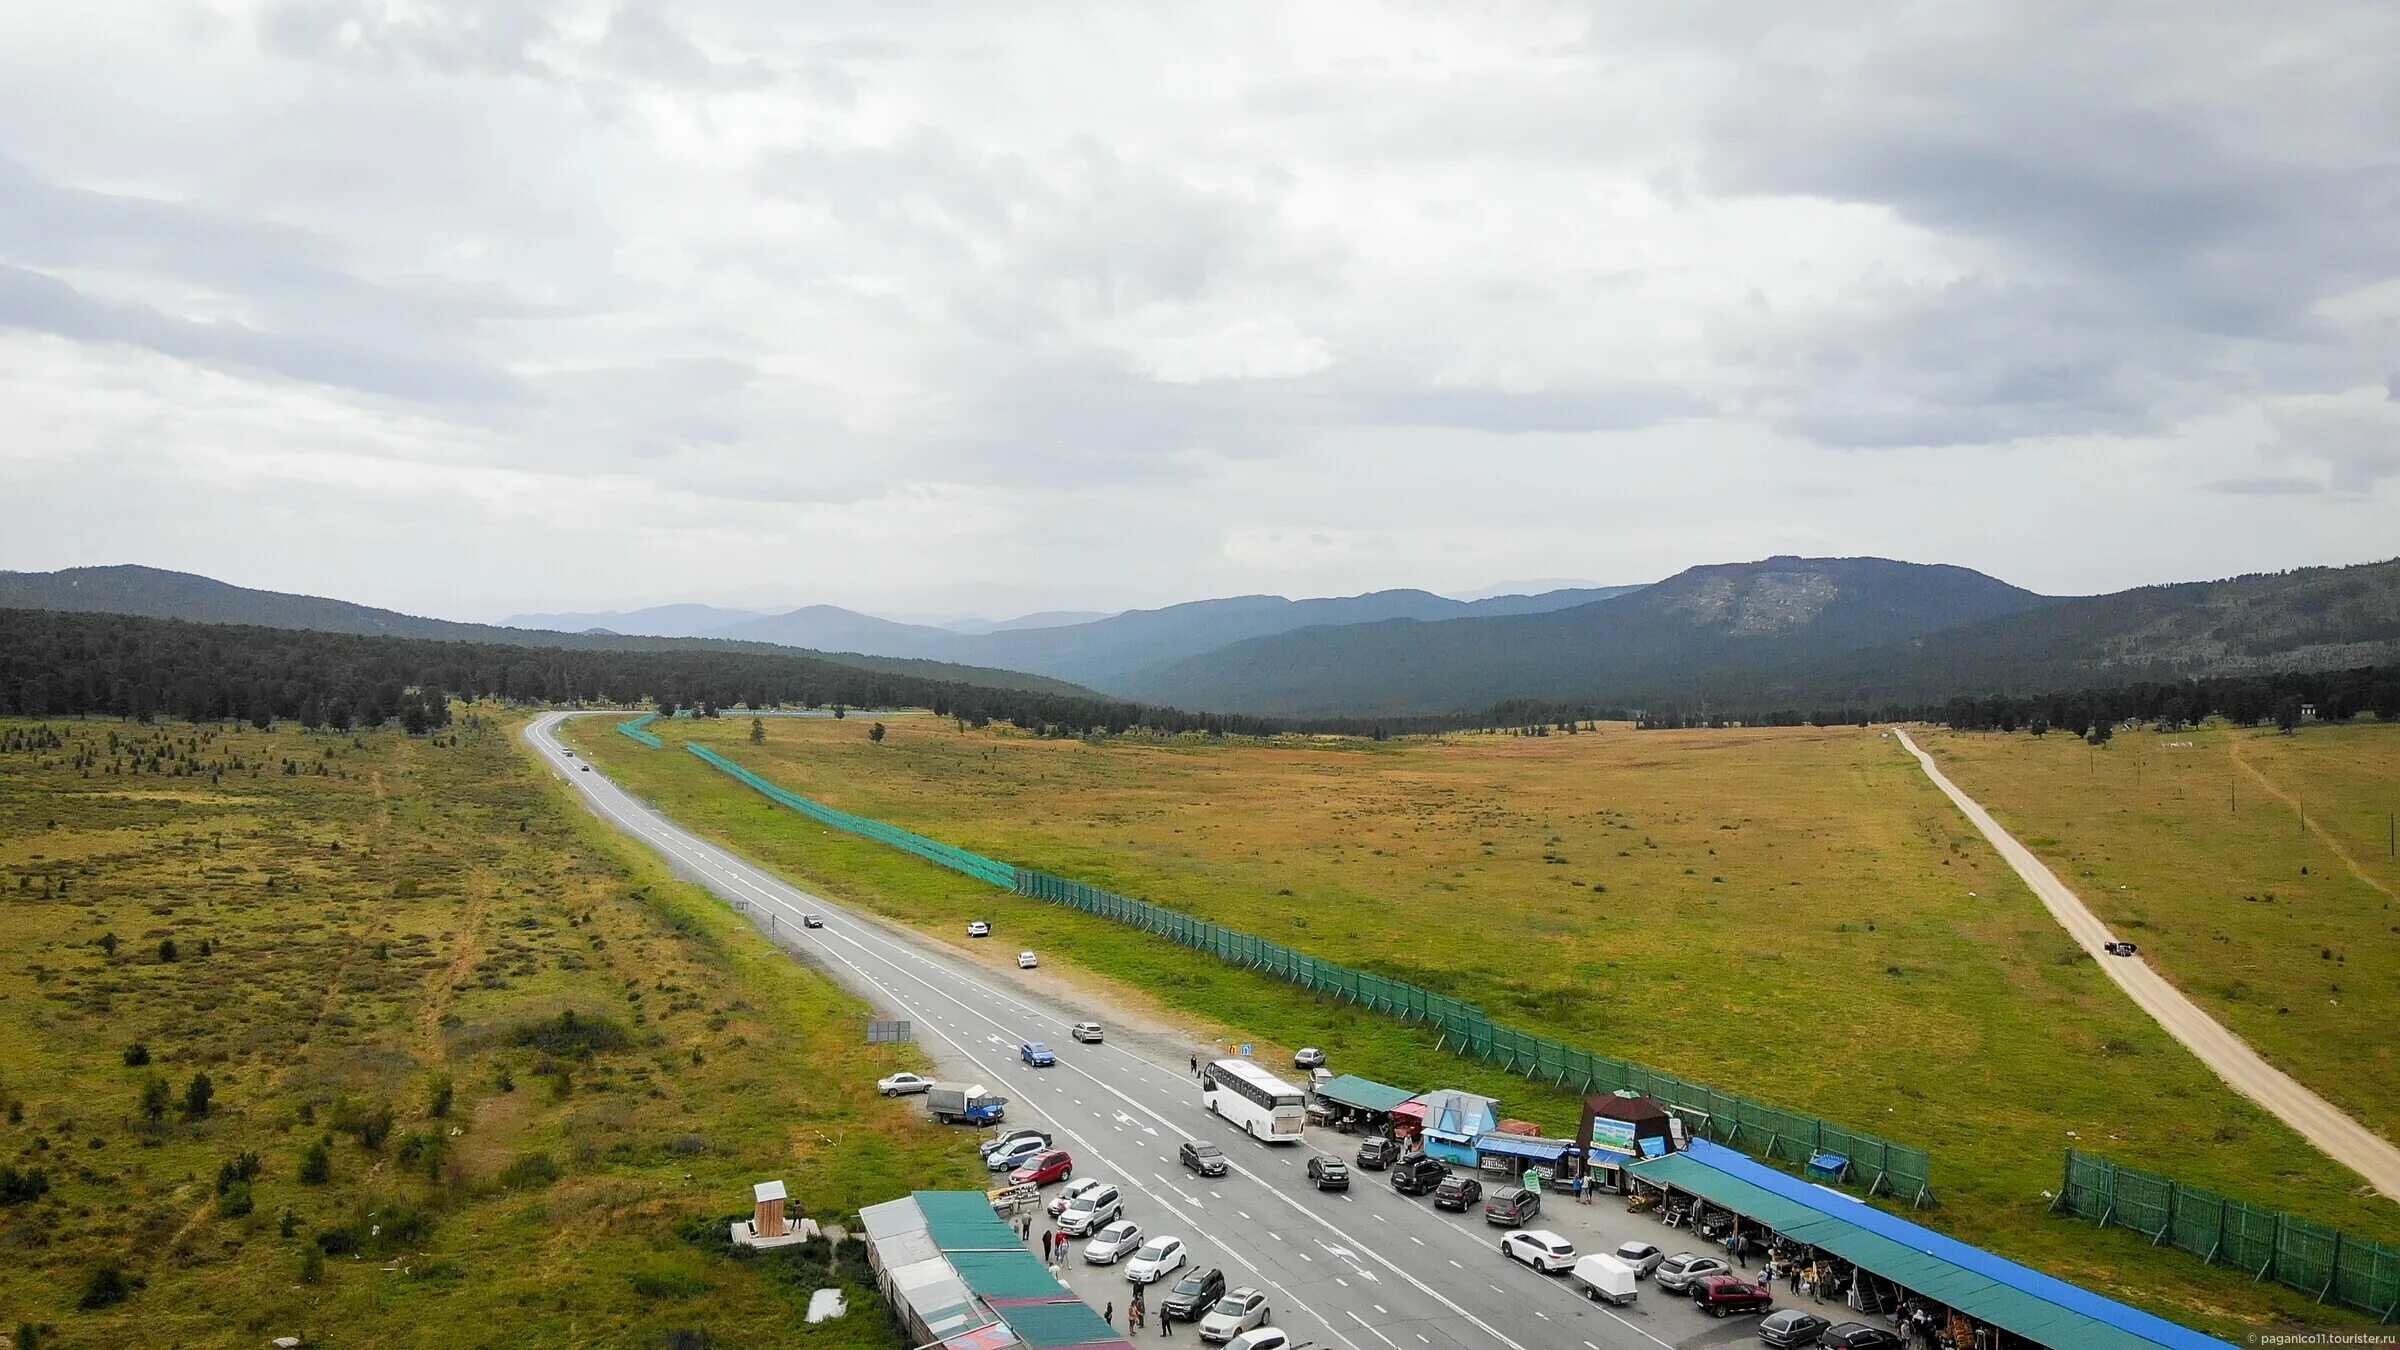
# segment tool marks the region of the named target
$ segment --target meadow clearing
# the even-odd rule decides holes
[[[678,1331],[730,1342],[885,1348],[899,1342],[872,1294],[853,1285],[850,1317],[811,1328],[801,1318],[810,1289],[842,1278],[840,1256],[767,1264],[721,1253],[722,1217],[747,1212],[752,1181],[783,1177],[802,1212],[831,1217],[916,1185],[985,1184],[965,1138],[873,1093],[872,1079],[897,1060],[859,1043],[862,1006],[591,820],[510,740],[515,723],[469,713],[435,737],[110,722],[0,723],[0,1299],[0,1325],[46,1345],[257,1344],[284,1334],[339,1345],[664,1344]]]
[[[2387,1138],[2400,1139],[2400,932],[2400,862],[2391,851],[2393,813],[2400,810],[2400,724],[2305,725],[2295,734],[2222,725],[2165,733],[2145,728],[2121,733],[2098,749],[2070,737],[1931,732],[1920,741],[1952,777],[2083,896],[2088,906],[2204,1008],[2289,1073]]]
[[[751,745],[746,717],[653,724],[669,748],[648,751],[596,719],[573,724],[570,741],[657,805],[811,885],[955,941],[968,918],[992,919],[1008,952],[1023,944],[1097,973],[1112,998],[1158,1007],[1274,1045],[1325,1044],[1342,1068],[1398,1083],[1476,1087],[1558,1132],[1574,1121],[1569,1098],[1440,1053],[1424,1035],[1079,913],[1018,898],[771,807],[678,748],[694,738],[798,791],[986,854],[1100,885],[1472,999],[1506,1021],[1932,1150],[1941,1207],[1927,1221],[2193,1324],[2229,1329],[2274,1317],[2327,1316],[2302,1299],[2131,1238],[2048,1217],[2045,1199],[2070,1144],[2280,1204],[2368,1235],[2395,1235],[2390,1206],[2222,1085],[2116,993],[1890,740],[1855,728],[1446,737],[1388,742],[1238,743],[1043,740],[926,717],[892,718],[879,745],[862,720],[769,720],[765,745]]]

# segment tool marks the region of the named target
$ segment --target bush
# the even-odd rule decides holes
[[[546,1153],[537,1152],[520,1155],[503,1168],[498,1176],[498,1182],[503,1188],[511,1190],[528,1190],[545,1188],[559,1179],[562,1173],[557,1162]]]
[[[177,945],[171,937],[160,941],[158,952],[158,960],[163,963],[174,963],[178,961],[179,955]]]
[[[171,1091],[164,1078],[152,1074],[144,1080],[140,1100],[140,1109],[144,1119],[154,1124],[163,1120],[171,1103]]]
[[[145,1043],[135,1042],[127,1047],[123,1053],[123,1064],[129,1067],[138,1067],[147,1066],[151,1061],[150,1053]]]
[[[6,1206],[27,1203],[40,1198],[50,1190],[50,1181],[46,1171],[40,1168],[29,1168],[21,1172],[12,1166],[0,1165],[0,1206]]]
[[[362,1147],[370,1151],[382,1151],[397,1118],[394,1111],[388,1104],[378,1103],[368,1107],[345,1097],[336,1106],[332,1123],[335,1130],[353,1135]]]
[[[140,1284],[139,1280],[126,1274],[120,1259],[112,1257],[103,1260],[90,1274],[78,1304],[79,1308],[88,1311],[106,1308],[124,1302]]]
[[[221,1196],[227,1193],[233,1185],[250,1182],[260,1175],[262,1168],[261,1158],[255,1152],[244,1152],[221,1166],[216,1184],[217,1193]]]
[[[324,1267],[324,1254],[319,1247],[312,1245],[304,1250],[301,1262],[299,1277],[304,1284],[315,1284],[322,1281]]]
[[[452,1081],[448,1075],[438,1073],[432,1076],[428,1086],[429,1100],[428,1107],[430,1116],[435,1119],[447,1118],[453,1103],[454,1090]]]
[[[402,1139],[397,1152],[398,1163],[405,1170],[423,1173],[428,1179],[439,1180],[446,1155],[447,1139],[438,1133],[412,1132]]]
[[[625,1029],[609,1019],[567,1010],[554,1019],[519,1024],[511,1031],[510,1040],[515,1045],[534,1048],[553,1055],[587,1058],[596,1053],[624,1049],[631,1041]]]
[[[304,1152],[298,1175],[299,1182],[304,1185],[313,1186],[326,1184],[331,1177],[330,1150],[326,1141],[322,1138],[312,1142]]]
[[[183,1110],[186,1117],[195,1120],[204,1118],[209,1114],[213,1099],[213,1080],[203,1071],[195,1075],[188,1085],[185,1093]]]
[[[251,1214],[254,1209],[254,1199],[251,1187],[247,1182],[236,1182],[220,1194],[217,1210],[222,1217],[237,1218]]]

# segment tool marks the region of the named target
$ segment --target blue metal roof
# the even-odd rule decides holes
[[[2015,1293],[2040,1329],[2024,1325],[2007,1327],[2030,1338],[2061,1347],[2099,1343],[2105,1334],[2088,1324],[2097,1323],[2132,1342],[2175,1350],[2232,1350],[2228,1344],[1944,1235],[1853,1198],[1775,1170],[1733,1150],[1698,1139],[1683,1153],[1632,1166],[1639,1173],[1656,1166],[1695,1163],[1830,1220],[1871,1236],[1873,1241],[1845,1244],[1836,1233],[1791,1234],[1831,1251],[1854,1245],[1853,1260],[1870,1271],[1885,1263],[1871,1255],[1875,1247],[1891,1254],[1891,1263],[1925,1266],[1925,1259],[1951,1269],[1941,1288],[1922,1287],[1928,1271],[1907,1282],[1922,1293],[2004,1325],[2020,1319],[2009,1314],[2006,1299],[1993,1300],[1986,1291],[1995,1285]],[[2046,1316],[2033,1311],[2044,1304],[2052,1311]],[[2085,1333],[2071,1329],[2085,1319]]]
[[[1553,1162],[1575,1151],[1574,1142],[1517,1135],[1489,1133],[1477,1137],[1475,1144],[1476,1152]]]

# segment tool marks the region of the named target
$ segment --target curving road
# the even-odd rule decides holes
[[[856,916],[683,829],[565,751],[555,734],[566,713],[551,713],[529,724],[525,739],[597,815],[657,851],[680,875],[768,920],[774,935],[890,1016],[906,1017],[943,1076],[987,1083],[1010,1098],[1009,1123],[1049,1127],[1076,1158],[1076,1175],[1115,1181],[1127,1195],[1126,1214],[1152,1234],[1181,1235],[1194,1250],[1194,1264],[1223,1266],[1230,1285],[1256,1285],[1269,1293],[1274,1323],[1326,1350],[1451,1350],[1455,1346],[1517,1350],[1655,1350],[1756,1344],[1753,1318],[1707,1319],[1688,1301],[1644,1285],[1637,1303],[1619,1310],[1585,1301],[1565,1282],[1505,1261],[1497,1254],[1497,1233],[1476,1215],[1452,1216],[1393,1192],[1381,1173],[1358,1172],[1350,1193],[1318,1194],[1302,1177],[1308,1149],[1254,1144],[1203,1109],[1186,1065],[1156,1063],[1122,1044],[1082,1045],[1066,1036],[1071,1023],[1109,1010],[1068,1006],[1003,985],[986,972],[947,958],[930,941]],[[1572,1207],[1557,1221],[1588,1252],[1634,1237],[1678,1251],[1678,1236],[1609,1202]],[[1127,1285],[1114,1268],[1085,1267],[1077,1244],[1065,1276],[1094,1307],[1126,1303]],[[1218,1141],[1235,1166],[1227,1177],[1203,1180],[1179,1168],[1175,1150],[1187,1138]],[[1058,1067],[1039,1071],[1021,1065],[1015,1047],[1029,1039],[1047,1040],[1058,1053]],[[1316,1142],[1347,1155],[1352,1139],[1327,1134]],[[802,914],[823,916],[824,928],[803,929]]]
[[[2400,1150],[2269,1063],[2139,958],[2114,957],[2103,949],[2115,938],[2073,891],[1978,804],[1951,781],[1901,727],[1891,729],[1933,782],[1967,817],[2035,893],[2056,920],[2131,999],[2229,1085],[2295,1129],[2328,1156],[2357,1172],[2384,1196],[2400,1200]]]

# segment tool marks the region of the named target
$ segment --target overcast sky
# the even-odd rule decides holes
[[[2058,594],[2400,554],[2400,5],[1957,5],[970,5],[277,0],[262,5],[88,2],[0,10],[0,569],[133,561],[462,619],[689,599],[950,613],[1122,607],[1233,593],[1479,588],[1515,577],[1647,581],[1692,564],[1808,552],[1956,562]]]

